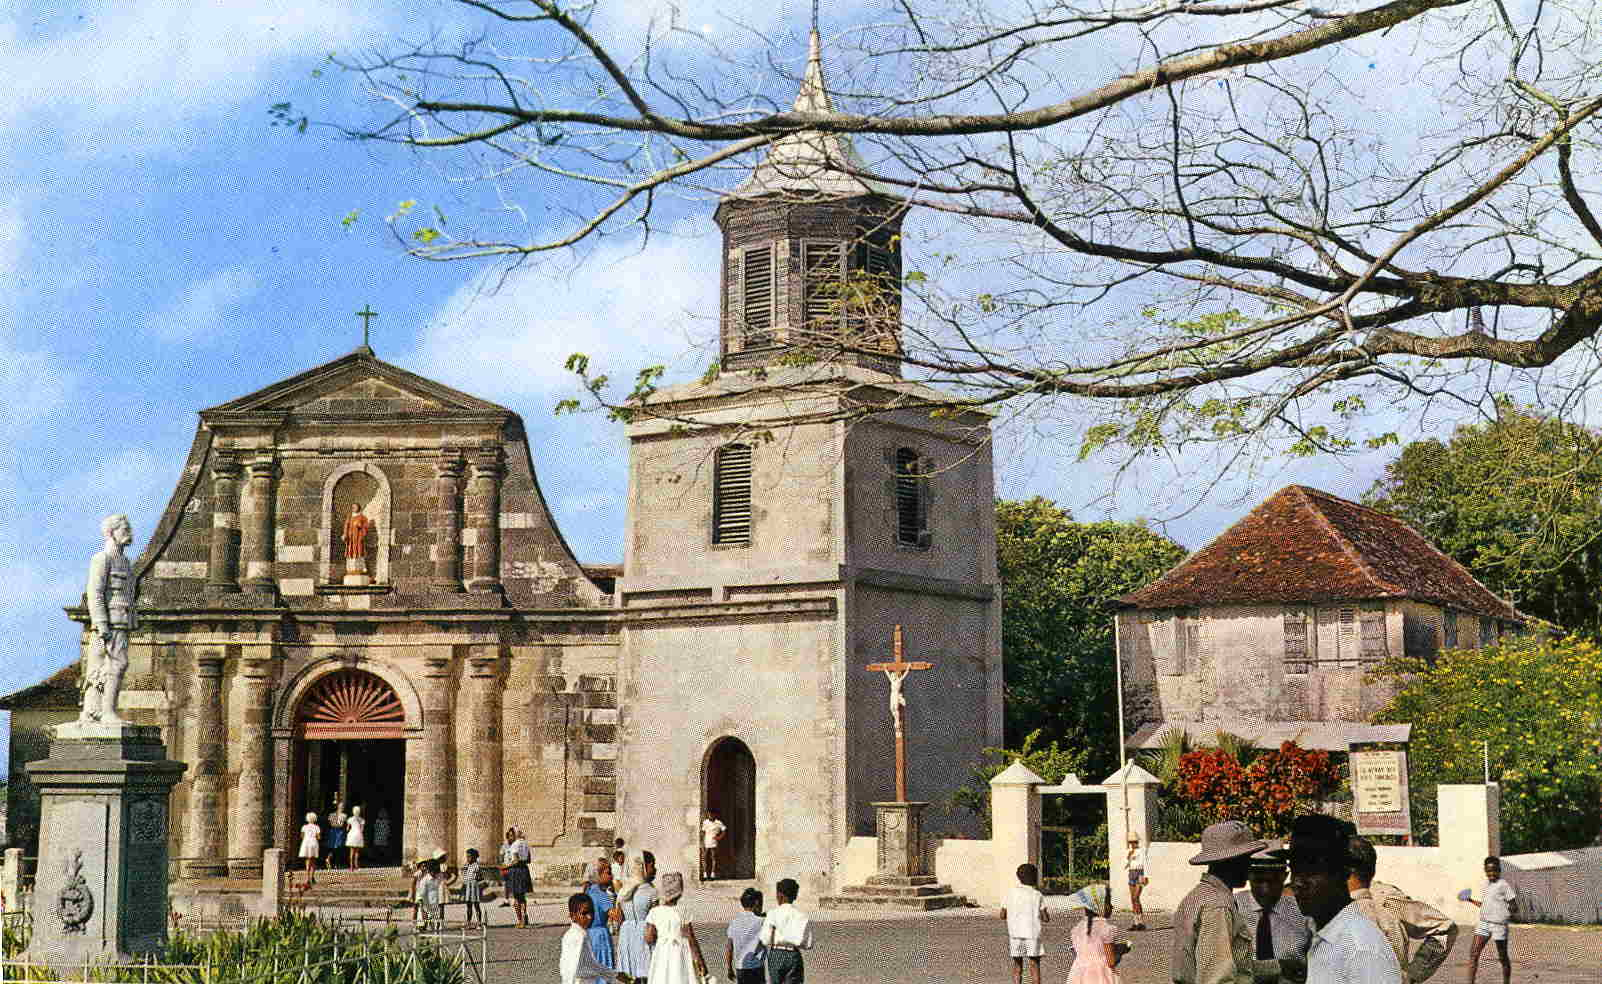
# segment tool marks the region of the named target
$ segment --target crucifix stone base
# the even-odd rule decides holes
[[[922,833],[922,818],[928,802],[891,801],[871,803],[876,813],[877,851],[877,872],[862,885],[844,886],[838,895],[823,896],[819,904],[826,908],[922,911],[966,905],[965,897],[952,893],[949,886],[938,883],[926,858]]]

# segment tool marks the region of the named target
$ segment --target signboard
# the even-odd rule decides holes
[[[1355,742],[1349,744],[1350,781],[1354,796],[1354,816],[1359,834],[1384,834],[1411,835],[1411,825],[1406,745],[1401,743]]]

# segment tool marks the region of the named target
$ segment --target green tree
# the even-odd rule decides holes
[[[1495,421],[1459,427],[1449,441],[1425,440],[1407,445],[1365,497],[1368,503],[1409,523],[1439,548],[1465,566],[1491,590],[1514,601],[1521,610],[1576,631],[1602,628],[1602,469],[1602,437],[1594,431],[1501,400]]]
[[[1050,500],[1038,497],[1023,501],[997,502],[998,561],[1003,591],[1003,637],[1006,689],[1005,736],[1008,747],[1017,747],[1026,735],[1039,730],[1047,742],[1088,749],[1087,769],[1097,772],[1112,771],[1118,764],[1116,690],[1112,622],[1116,599],[1155,580],[1185,556],[1185,551],[1172,541],[1136,524],[1112,522],[1081,524]]]
[[[1445,651],[1432,663],[1398,658],[1379,667],[1378,676],[1399,680],[1402,688],[1374,720],[1383,723],[1411,723],[1410,768],[1415,814],[1432,815],[1436,784],[1482,782],[1487,743],[1492,777],[1501,783],[1502,846],[1508,854],[1587,845],[1602,828],[1599,800],[1602,796],[1602,650],[1590,640],[1574,636],[1559,639],[1524,636],[1478,649]]]

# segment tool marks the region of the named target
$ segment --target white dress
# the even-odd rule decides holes
[[[365,820],[362,816],[352,815],[347,820],[348,832],[346,842],[347,847],[365,848]]]
[[[302,838],[298,854],[302,858],[310,858],[314,859],[320,857],[319,843],[321,828],[315,823],[306,823],[301,828]]]
[[[649,972],[646,976],[652,984],[699,984],[699,979],[695,972],[693,956],[688,942],[683,933],[684,919],[677,905],[658,905],[651,909],[646,918],[646,924],[655,927],[656,938],[651,955]]]

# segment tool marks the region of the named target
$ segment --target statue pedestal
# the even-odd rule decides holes
[[[818,904],[826,908],[923,911],[965,905],[967,899],[952,892],[949,886],[938,883],[925,858],[922,830],[922,816],[928,802],[872,802],[876,812],[877,860],[878,872],[863,885],[845,886],[838,895],[823,896]]]
[[[39,857],[33,902],[33,929],[27,959],[66,970],[68,965],[124,960],[136,954],[158,951],[165,946],[168,916],[168,835],[170,791],[188,766],[168,759],[157,726],[73,722],[56,726],[48,758],[27,764],[27,769],[41,796]]]
[[[356,558],[347,558],[342,584],[349,586],[365,586],[371,584],[371,579],[367,571],[365,558],[358,557]]]

